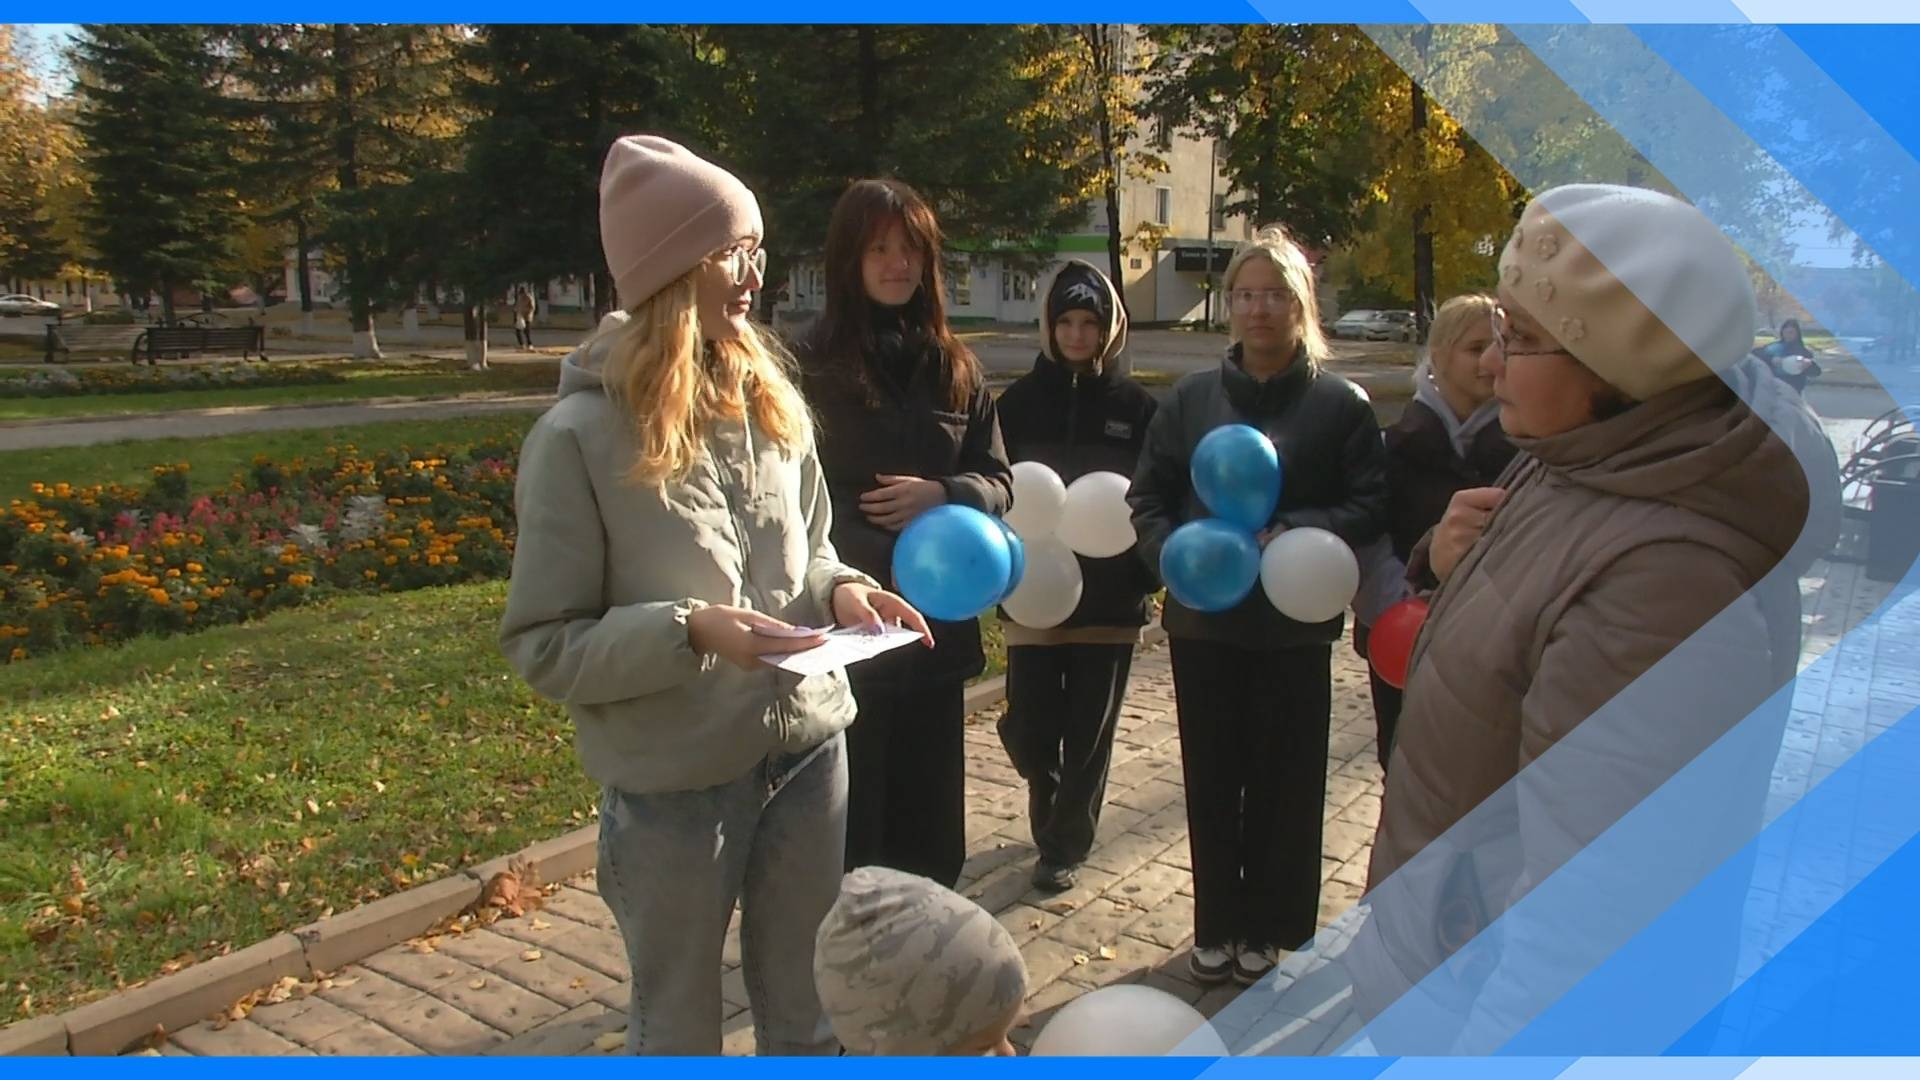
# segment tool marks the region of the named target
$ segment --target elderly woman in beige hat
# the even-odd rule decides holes
[[[1437,590],[1413,655],[1370,871],[1371,916],[1351,957],[1376,1008],[1385,985],[1418,982],[1755,709],[1796,670],[1799,629],[1797,572],[1821,546],[1806,528],[1813,492],[1830,492],[1831,453],[1804,405],[1745,371],[1756,314],[1748,278],[1730,243],[1696,208],[1661,193],[1612,185],[1574,185],[1546,191],[1529,204],[1503,252],[1488,364],[1503,427],[1522,452],[1496,485],[1457,493],[1442,522],[1413,549],[1409,574]],[[1764,730],[1716,803],[1695,807],[1697,817],[1721,817],[1729,837],[1758,822],[1773,756]],[[1540,958],[1593,928],[1561,924],[1548,945],[1507,932],[1504,953]],[[1680,667],[1666,666],[1625,710],[1606,706],[1683,647]],[[1467,978],[1451,964],[1436,980]]]

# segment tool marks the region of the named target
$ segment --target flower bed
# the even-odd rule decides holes
[[[153,483],[142,488],[34,484],[34,499],[13,501],[0,515],[0,657],[9,662],[76,645],[106,644],[146,633],[174,633],[239,621],[329,595],[404,590],[505,576],[511,566],[512,496],[517,448],[496,440],[454,451],[391,451],[367,456],[346,447],[313,462],[256,460],[248,475],[211,494],[192,495],[186,465],[156,468]]]
[[[0,398],[24,398],[171,392],[199,390],[333,384],[347,381],[342,374],[316,365],[259,365],[243,363],[229,363],[191,368],[137,368],[127,367],[37,370],[23,377],[0,378]]]

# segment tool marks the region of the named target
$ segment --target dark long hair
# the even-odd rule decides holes
[[[962,412],[981,381],[978,359],[950,330],[945,313],[941,231],[929,204],[909,186],[891,178],[856,181],[840,198],[831,216],[825,252],[826,301],[824,311],[807,338],[813,362],[840,367],[839,375],[850,376],[870,388],[866,359],[875,351],[872,310],[876,306],[866,293],[862,270],[866,249],[895,221],[902,225],[909,242],[923,254],[925,263],[920,286],[902,312],[908,327],[938,347],[948,407]]]
[[[1811,357],[1813,354],[1805,342],[1803,329],[1797,319],[1789,318],[1780,325],[1776,340],[1784,347],[1786,343],[1786,332],[1789,326],[1795,331],[1793,349],[1800,355]]]

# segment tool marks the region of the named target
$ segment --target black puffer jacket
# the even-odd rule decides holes
[[[833,509],[832,539],[840,560],[893,587],[892,560],[898,533],[871,524],[860,509],[860,496],[881,486],[875,478],[881,474],[917,476],[941,481],[949,502],[1001,516],[1011,505],[1011,476],[992,398],[981,385],[975,387],[964,411],[952,411],[944,389],[945,358],[930,340],[883,309],[876,318],[874,355],[853,359],[821,356],[805,343],[799,347],[803,388],[817,419],[816,441]],[[937,643],[929,660],[920,649],[901,649],[861,664],[859,674],[867,678],[964,680],[985,670],[977,619],[953,624],[929,620]]]
[[[1192,455],[1201,438],[1217,427],[1241,422],[1258,428],[1274,442],[1282,463],[1280,502],[1269,525],[1323,528],[1357,549],[1383,536],[1389,505],[1385,453],[1378,422],[1365,392],[1341,376],[1313,369],[1302,354],[1281,374],[1261,382],[1244,372],[1237,344],[1218,368],[1185,376],[1156,414],[1130,494],[1141,557],[1157,576],[1163,543],[1179,525],[1210,515],[1189,480]],[[1344,614],[1321,624],[1303,624],[1278,613],[1257,583],[1242,604],[1221,613],[1203,613],[1184,607],[1169,595],[1162,621],[1170,635],[1229,643],[1257,650],[1333,643],[1343,634]]]
[[[1009,458],[1014,462],[1037,461],[1052,468],[1066,485],[1091,472],[1105,471],[1131,477],[1137,469],[1157,402],[1144,388],[1126,376],[1103,371],[1076,374],[1043,353],[1029,373],[1005,389],[998,402],[998,414]],[[1061,628],[1143,626],[1148,620],[1146,599],[1157,587],[1156,580],[1133,551],[1107,559],[1079,558],[1084,581],[1081,604]]]

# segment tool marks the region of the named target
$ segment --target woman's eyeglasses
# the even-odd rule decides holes
[[[1228,291],[1227,296],[1231,309],[1243,313],[1257,309],[1274,310],[1282,308],[1291,301],[1292,295],[1288,290],[1268,289],[1264,290],[1237,289]]]
[[[766,249],[756,247],[750,251],[744,247],[736,246],[720,254],[721,265],[729,272],[731,284],[737,287],[746,284],[752,276],[764,276],[767,260]]]
[[[1559,355],[1573,356],[1567,349],[1559,347],[1548,349],[1511,349],[1507,343],[1514,333],[1507,311],[1502,306],[1494,306],[1491,315],[1491,330],[1494,346],[1498,350],[1503,362],[1511,357]]]

